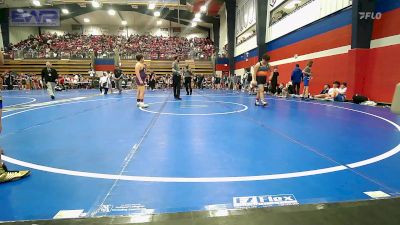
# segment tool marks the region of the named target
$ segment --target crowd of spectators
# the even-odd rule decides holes
[[[20,73],[20,74],[13,72],[6,71],[4,74],[0,75],[0,89],[9,90],[38,90],[42,89],[46,87],[40,75],[25,73]],[[90,77],[84,76],[80,74],[75,74],[69,75],[60,76],[57,83],[63,86],[70,88],[76,88],[89,87],[91,83]]]
[[[139,53],[150,59],[172,59],[175,55],[183,59],[208,59],[214,54],[214,46],[212,41],[207,38],[195,38],[189,39],[182,37],[166,37],[147,35],[132,35],[128,37],[117,35],[93,35],[71,34],[67,34],[62,35],[52,34],[32,35],[27,39],[15,44],[10,44],[6,50],[6,54],[11,58],[76,58],[80,59],[89,58],[93,55],[100,58],[105,57],[113,57],[117,48],[121,57],[125,59],[132,59]]]
[[[237,38],[237,45],[239,45],[245,42],[255,36],[256,36],[256,30],[253,30],[249,33],[247,33]]]
[[[25,90],[29,90],[42,89],[43,87],[43,83],[40,76],[33,74],[27,74],[23,73],[19,74],[12,72],[10,72],[6,71],[5,73],[0,76],[0,88],[2,89],[6,89],[10,90],[14,89]]]

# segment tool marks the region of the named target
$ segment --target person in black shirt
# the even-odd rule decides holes
[[[202,89],[203,91],[204,85],[203,87],[204,75],[201,75],[199,76],[197,82],[198,80],[198,86],[197,84],[198,88],[198,89]]]
[[[184,71],[184,75],[185,85],[187,95],[192,95],[192,88],[191,84],[192,78],[192,71],[189,69],[189,65],[186,65],[186,67]]]
[[[329,84],[325,84],[323,88],[323,90],[321,90],[320,94],[328,94],[330,87],[330,85]]]
[[[7,90],[13,90],[14,86],[15,78],[13,74],[9,72],[6,72],[5,77],[5,85],[7,85]]]
[[[55,98],[55,89],[56,83],[58,79],[58,75],[57,71],[53,68],[50,67],[52,66],[50,62],[46,62],[46,68],[43,69],[41,73],[42,79],[44,83],[45,85],[46,83],[48,93],[53,101]]]
[[[149,86],[152,91],[156,90],[155,89],[156,84],[156,80],[155,73],[153,72],[150,73],[149,82]]]
[[[115,88],[119,91],[119,94],[123,93],[122,92],[122,86],[123,74],[122,70],[121,70],[119,65],[116,65],[116,67],[114,71]]]
[[[181,72],[179,66],[179,57],[177,56],[174,57],[174,61],[172,64],[173,81],[173,85],[174,97],[176,100],[183,100],[180,98],[181,80]]]
[[[278,70],[278,66],[275,66],[273,72],[271,79],[271,93],[274,94],[277,92],[278,80],[279,73]]]

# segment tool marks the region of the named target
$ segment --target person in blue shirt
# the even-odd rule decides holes
[[[294,92],[294,94],[299,95],[300,91],[300,85],[303,78],[303,73],[299,66],[299,64],[296,64],[295,68],[292,73],[291,78],[292,83]]]

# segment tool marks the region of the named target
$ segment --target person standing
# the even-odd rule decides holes
[[[114,71],[114,75],[115,87],[119,92],[120,95],[122,92],[122,86],[123,74],[122,70],[121,70],[119,65],[116,65],[116,67]]]
[[[33,86],[32,78],[30,74],[27,74],[26,79],[26,84],[27,82],[26,86],[27,90],[32,90]]]
[[[152,72],[150,73],[149,82],[149,88],[152,90],[150,91],[154,91],[156,86],[156,77],[154,72]]]
[[[197,84],[198,76],[194,76],[193,79],[193,85],[194,87],[192,88],[197,88]]]
[[[249,72],[249,68],[246,68],[242,78],[243,88],[242,90],[243,92],[248,89],[249,84],[248,79],[249,75],[251,78],[251,74]]]
[[[247,85],[246,90],[247,90],[249,95],[254,93],[254,89],[251,84],[252,82],[253,77],[251,72],[251,68],[247,68],[246,70],[247,78],[247,83],[246,87]]]
[[[185,86],[187,95],[192,95],[192,84],[191,86],[192,78],[192,72],[189,67],[189,65],[187,65],[185,69],[184,74]]]
[[[109,86],[109,90],[112,95],[113,93],[113,88],[115,88],[114,76],[113,72],[109,71],[107,72],[110,84]]]
[[[307,65],[302,72],[303,74],[303,84],[304,86],[302,99],[309,99],[309,82],[312,78],[312,75],[311,68],[313,64],[313,61],[309,60],[311,61],[308,61]]]
[[[149,106],[148,105],[144,103],[145,86],[146,74],[146,66],[144,63],[144,59],[143,55],[140,54],[136,56],[137,62],[135,66],[135,70],[137,89],[137,106],[141,108],[146,108]]]
[[[198,89],[199,89],[203,90],[204,86],[203,87],[204,75],[199,75],[197,80],[198,84],[197,83]]]
[[[215,74],[215,88],[216,90],[220,90],[221,88],[221,75],[217,74],[216,76]]]
[[[303,76],[303,74],[298,64],[297,63],[292,73],[291,78],[292,83],[293,87],[293,90],[295,95],[299,95],[300,93],[300,86]]]
[[[181,82],[181,78],[179,66],[179,57],[177,56],[174,57],[174,62],[172,63],[172,67],[173,79],[172,77],[173,82],[173,86],[174,98],[178,100],[181,100],[180,96]]]
[[[14,86],[15,79],[14,75],[10,72],[6,71],[5,73],[4,80],[5,78],[5,83],[7,86],[7,90],[13,90]]]
[[[99,82],[100,89],[100,92],[105,95],[109,94],[108,93],[108,91],[111,85],[110,79],[107,73],[108,72],[105,72],[104,70],[102,78],[101,76]]]
[[[275,66],[273,72],[271,79],[271,93],[274,94],[277,92],[278,82],[279,73],[278,70],[278,66]]]
[[[255,105],[258,106],[263,105],[261,106],[265,106],[268,104],[265,100],[264,91],[264,87],[267,82],[267,78],[270,71],[270,67],[269,63],[270,59],[270,55],[264,54],[261,61],[257,63],[254,67],[254,73],[252,79],[252,86],[258,86]]]
[[[43,69],[41,73],[43,82],[47,87],[47,91],[53,101],[55,98],[55,90],[56,82],[58,79],[58,75],[57,71],[53,68],[52,69],[52,65],[50,62],[46,62],[46,68]]]

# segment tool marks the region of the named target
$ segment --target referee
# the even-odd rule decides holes
[[[57,72],[52,66],[50,62],[46,62],[46,68],[43,69],[41,73],[42,79],[44,83],[47,87],[47,91],[53,101],[55,98],[55,88],[58,77],[58,73]]]

